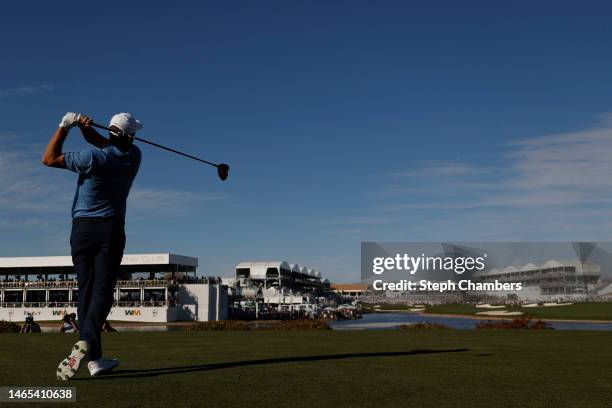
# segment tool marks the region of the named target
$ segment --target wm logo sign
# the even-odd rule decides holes
[[[125,310],[125,314],[129,316],[141,316],[141,311],[137,309],[135,310]]]

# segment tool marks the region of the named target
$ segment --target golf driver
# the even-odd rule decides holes
[[[154,146],[192,159],[209,165],[217,168],[217,172],[220,179],[224,181],[228,178],[230,166],[224,163],[216,164],[199,158],[176,150],[144,139],[139,137],[133,136],[129,136],[134,139]],[[93,122],[89,125],[97,128],[106,130],[115,134],[121,134],[121,131],[114,130],[102,125]]]

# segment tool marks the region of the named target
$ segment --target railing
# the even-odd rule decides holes
[[[9,282],[0,282],[0,288],[7,289],[62,289],[77,288],[79,283],[75,280],[71,280],[67,281],[56,281],[34,282],[25,281]],[[141,280],[123,280],[117,281],[117,287],[136,288],[157,287],[164,288],[173,284],[172,282],[164,279],[155,279],[151,280],[147,279]],[[176,284],[187,283],[204,283],[217,284],[221,282],[217,279],[213,278],[202,278],[198,279],[186,279],[178,280]]]
[[[10,308],[11,307],[47,307],[60,308],[73,307],[77,307],[77,302],[1,302],[0,307]]]
[[[5,308],[40,308],[44,307],[55,308],[66,308],[70,307],[75,308],[78,306],[77,302],[1,302],[0,307]],[[114,302],[112,307],[163,307],[168,305],[169,301],[122,301],[118,302]]]
[[[23,302],[2,302],[1,304],[0,302],[0,307],[7,307],[5,308],[14,307],[23,307]]]
[[[53,289],[74,288],[78,288],[78,282],[75,280],[69,280],[65,281],[24,281],[0,282],[0,288],[21,289]],[[175,284],[171,281],[162,279],[146,280],[139,280],[123,280],[117,281],[116,287],[165,287]],[[178,284],[184,283],[191,284],[208,284],[216,284],[221,283],[219,279],[212,277],[211,278],[205,277],[203,278],[196,278],[180,279],[175,282]]]
[[[25,281],[13,282],[0,282],[0,288],[21,289],[59,289],[78,288],[78,282],[72,280],[70,281],[56,281],[34,282]],[[169,285],[169,281],[163,280],[121,280],[123,281],[118,281],[116,286],[129,287],[165,287]]]
[[[37,289],[35,288],[46,289],[75,288],[77,287],[77,281],[48,281],[40,282],[20,281],[17,282],[0,282],[0,288]]]
[[[122,280],[117,282],[116,287],[153,287],[151,286],[158,287],[164,287],[164,288],[170,284],[170,282],[165,280]]]
[[[161,307],[169,305],[167,301],[118,301],[120,302],[115,302],[113,303],[113,307]]]

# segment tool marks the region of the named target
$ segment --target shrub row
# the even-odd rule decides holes
[[[510,321],[488,321],[479,323],[476,325],[476,329],[526,329],[533,330],[550,329],[554,329],[550,325],[540,319],[535,321],[529,318],[517,318]]]
[[[235,321],[229,320],[202,322],[196,323],[186,328],[187,331],[230,330],[326,330],[330,329],[329,325],[323,320],[301,319],[299,320],[291,320],[276,322],[260,323],[262,322],[253,322],[252,324],[242,321]]]
[[[20,326],[17,324],[13,322],[9,322],[4,320],[0,320],[0,333],[19,333],[20,331]]]
[[[428,322],[426,321],[424,322],[418,322],[411,324],[403,324],[398,327],[401,329],[417,330],[426,329],[450,329],[450,327],[442,324],[432,322]]]

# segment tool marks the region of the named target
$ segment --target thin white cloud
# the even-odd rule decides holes
[[[392,179],[403,179],[417,177],[426,177],[430,178],[441,177],[448,177],[472,175],[476,175],[493,170],[493,169],[476,166],[467,163],[457,162],[432,162],[420,167],[393,173],[389,175]]]
[[[0,151],[0,196],[0,211],[23,211],[42,211],[57,212],[69,205],[70,199],[58,203],[55,199],[56,193],[67,188],[68,184],[58,180],[52,175],[53,171],[45,171],[40,161],[40,150],[36,153],[33,149],[18,147],[11,150],[5,149]]]
[[[13,141],[17,139],[17,135],[12,133],[9,133],[5,134],[0,134],[0,142],[2,142]]]
[[[612,237],[611,223],[606,221],[608,210],[612,205],[612,114],[604,114],[595,125],[582,131],[549,135],[516,141],[506,146],[506,153],[481,165],[477,161],[467,162],[429,163],[389,175],[378,189],[371,189],[367,196],[373,203],[369,210],[343,218],[341,223],[348,225],[369,225],[373,231],[385,230],[391,220],[397,220],[397,229],[407,229],[413,239],[572,239],[603,239]]]
[[[35,214],[56,217],[61,214],[68,216],[74,195],[75,185],[75,177],[69,177],[66,171],[44,167],[40,162],[42,147],[30,144],[26,142],[16,146],[4,146],[0,151],[0,211],[5,214],[10,213],[14,214],[29,215]],[[160,189],[141,187],[134,187],[128,200],[128,210],[133,210],[135,214],[144,215],[183,215],[209,202],[223,200],[229,197],[225,194],[215,193],[204,194],[170,189]],[[0,224],[0,228],[10,228],[14,226],[15,219],[9,223]]]
[[[49,226],[49,221],[44,219],[36,218],[26,218],[24,219],[0,220],[0,230],[11,229],[37,229],[42,227],[44,228]]]
[[[560,206],[586,204],[604,204],[612,202],[612,160],[610,156],[612,149],[612,121],[604,121],[598,127],[578,132],[552,135],[517,141],[508,146],[510,151],[499,160],[498,167],[482,166],[472,163],[468,164],[454,163],[425,166],[402,173],[413,176],[410,180],[401,179],[384,187],[383,192],[397,194],[415,192],[416,199],[384,206],[387,210],[418,207],[441,208],[471,208],[505,206]],[[393,173],[391,180],[399,173]]]
[[[197,193],[167,189],[135,188],[131,192],[128,201],[128,207],[131,214],[138,214],[145,212],[151,214],[176,215],[183,215],[212,201],[222,201],[227,199],[228,195],[221,193]]]
[[[22,86],[11,88],[0,89],[0,99],[16,96],[30,95],[53,91],[53,86],[48,84],[43,84],[41,85],[30,85]]]
[[[402,219],[395,217],[376,215],[366,215],[364,216],[360,216],[344,217],[326,222],[327,224],[336,225],[334,224],[366,225],[378,225],[387,224],[391,225],[400,223]]]

